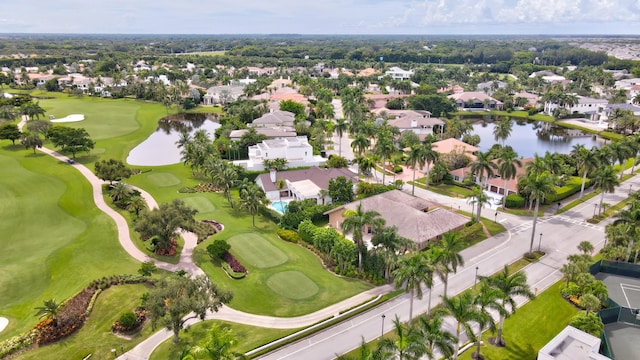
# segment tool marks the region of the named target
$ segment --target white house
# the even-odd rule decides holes
[[[572,106],[567,108],[567,109],[570,114],[575,113],[579,113],[584,114],[596,110],[601,107],[603,108],[608,105],[608,100],[604,99],[599,99],[581,96],[577,96],[578,100],[576,104]],[[560,107],[559,104],[547,102],[544,106],[544,113],[548,115],[553,114],[554,110]]]
[[[244,91],[244,85],[225,85],[221,86],[214,86],[207,89],[206,93],[203,97],[203,104],[208,105],[225,104],[229,102],[236,101],[239,97],[243,95]]]
[[[616,109],[625,110],[631,110],[635,117],[640,117],[640,107],[632,104],[609,104],[598,108],[592,111],[585,112],[585,114],[589,115],[589,120],[600,123],[609,121],[609,118],[613,112],[614,113]]]
[[[285,159],[289,167],[318,166],[322,165],[328,160],[318,155],[313,155],[313,149],[305,136],[298,136],[294,138],[274,139],[266,140],[248,148],[249,156],[249,160],[242,160],[234,161],[234,163],[243,167],[249,170],[264,170],[264,160]]]
[[[573,359],[596,360],[608,360],[609,358],[599,353],[601,342],[600,338],[594,336],[570,326],[567,326],[555,337],[541,349],[539,350],[537,360],[556,360]]]
[[[409,70],[407,71],[402,69],[402,68],[394,66],[385,72],[385,76],[388,76],[395,80],[407,80],[411,78],[414,74],[414,70]]]

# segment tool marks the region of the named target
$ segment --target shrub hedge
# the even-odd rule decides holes
[[[507,194],[505,206],[508,208],[519,208],[524,206],[525,204],[525,199],[519,195],[517,194],[509,194],[508,196]]]
[[[299,234],[296,232],[292,230],[284,229],[277,229],[277,234],[282,240],[293,243],[297,243],[301,240]]]

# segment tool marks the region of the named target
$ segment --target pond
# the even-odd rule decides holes
[[[182,114],[165,117],[158,122],[158,127],[154,133],[141,143],[131,150],[126,160],[128,164],[142,166],[157,166],[175,164],[181,162],[180,150],[176,144],[179,139],[182,132],[187,132],[192,135],[198,130],[206,130],[213,142],[215,130],[221,126],[217,121],[217,115],[207,114]]]
[[[511,146],[517,153],[521,157],[527,158],[532,157],[535,152],[542,157],[546,152],[567,154],[571,152],[573,146],[577,144],[582,144],[588,149],[594,147],[600,147],[605,143],[606,139],[578,130],[561,127],[550,123],[535,121],[529,121],[522,119],[511,119],[513,125],[510,136],[505,141],[505,145]],[[501,142],[496,140],[493,132],[495,127],[494,116],[485,116],[481,118],[475,117],[464,117],[472,121],[473,129],[471,133],[479,135],[481,139],[479,147],[483,152],[488,150],[495,144]]]

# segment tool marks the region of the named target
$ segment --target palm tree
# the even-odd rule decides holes
[[[341,226],[343,232],[347,233],[351,232],[353,236],[354,241],[358,247],[358,262],[359,270],[362,270],[362,264],[364,245],[363,237],[364,237],[365,226],[370,226],[371,228],[378,229],[384,226],[385,221],[378,212],[371,210],[366,212],[363,208],[362,203],[357,205],[356,210],[346,210],[344,216],[344,220]]]
[[[286,183],[284,179],[277,179],[276,183],[275,181],[275,186],[278,191],[279,199],[280,202],[282,202],[281,196],[282,190],[286,187]],[[326,194],[322,194],[322,195],[323,200]],[[319,191],[323,191],[325,189],[322,189]]]
[[[339,137],[340,142],[339,145],[339,156],[341,156],[341,150],[342,138],[344,133],[347,132],[348,126],[348,122],[344,119],[337,119],[335,124],[334,129]]]
[[[520,271],[510,275],[508,266],[505,265],[501,272],[491,277],[482,277],[481,280],[485,281],[493,288],[499,291],[499,297],[502,307],[508,312],[499,314],[499,320],[495,345],[500,346],[505,346],[502,336],[504,325],[504,318],[516,312],[517,304],[514,299],[517,296],[523,296],[529,299],[533,299],[535,295],[531,291],[527,283],[526,273]]]
[[[413,304],[414,296],[421,300],[423,295],[422,288],[422,284],[426,284],[430,289],[433,285],[433,270],[422,252],[417,252],[406,255],[400,258],[397,269],[392,274],[396,288],[404,288],[405,292],[410,293],[410,309],[409,307],[410,323],[413,321]]]
[[[483,317],[474,304],[474,299],[472,293],[467,291],[457,296],[450,298],[446,296],[442,296],[442,303],[445,313],[453,317],[456,321],[456,340],[453,355],[453,359],[457,359],[459,347],[461,331],[464,330],[470,340],[475,340],[475,335],[471,326],[471,322],[480,323],[484,321]]]
[[[511,135],[513,124],[512,120],[508,117],[503,117],[502,119],[496,122],[493,132],[494,137],[496,141],[501,141],[503,148],[507,138]]]
[[[377,140],[375,144],[375,153],[382,158],[382,181],[385,185],[386,167],[386,161],[392,154],[396,149],[393,143],[393,139],[388,131],[383,131],[379,133]]]
[[[397,359],[400,360],[418,359],[427,352],[427,348],[420,338],[420,333],[416,328],[402,324],[397,315],[393,321],[396,338],[383,338],[379,343],[380,348],[395,353]]]
[[[372,156],[362,156],[355,159],[358,166],[358,169],[359,173],[363,174],[366,176],[371,173],[375,174],[375,165],[376,163]]]
[[[439,153],[433,149],[432,144],[432,140],[428,136],[423,143],[424,152],[426,168],[426,179],[425,184],[428,188],[429,184],[430,172],[431,164],[437,161],[439,157]]]
[[[111,196],[113,201],[117,202],[126,198],[131,194],[131,190],[128,185],[122,182],[116,182],[115,184],[111,186],[110,193]]]
[[[631,251],[633,247],[634,242],[640,235],[640,205],[636,202],[631,202],[628,208],[626,208],[618,213],[613,223],[614,226],[609,226],[607,227],[613,229],[619,225],[626,224],[626,228],[624,232],[626,240],[628,239],[627,250],[628,254],[627,258],[631,257]],[[609,237],[609,234],[606,235]]]
[[[479,186],[475,186],[472,190],[472,194],[467,197],[468,199],[467,201],[475,206],[476,206],[476,217],[475,221],[480,222],[481,211],[484,206],[490,203],[490,198]]]
[[[601,196],[600,198],[598,215],[600,215],[602,210],[602,205],[604,198],[604,193],[613,193],[615,190],[615,186],[620,185],[620,180],[615,176],[615,171],[611,165],[609,165],[600,168],[594,175],[594,189],[601,189]]]
[[[500,301],[501,292],[498,290],[490,287],[486,281],[481,281],[479,293],[474,297],[474,303],[480,315],[478,323],[479,327],[479,332],[475,339],[476,345],[476,353],[471,356],[478,360],[483,358],[480,353],[481,349],[481,340],[483,329],[488,326],[491,331],[495,331],[495,322],[488,310],[492,310],[496,312],[501,316],[506,316],[506,311]]]
[[[394,226],[390,227],[385,227],[374,235],[371,240],[371,242],[374,246],[381,247],[380,252],[385,263],[385,281],[389,284],[392,269],[397,265],[398,258],[398,254],[402,255],[414,247],[414,243],[412,241],[401,236],[397,232],[397,227]]]
[[[487,179],[493,176],[496,166],[492,161],[490,152],[485,152],[477,151],[476,154],[476,160],[471,164],[470,168],[471,172],[479,177],[479,182],[482,189],[484,189],[485,183],[485,173]]]
[[[368,149],[371,144],[370,140],[369,139],[365,134],[359,133],[357,133],[354,139],[351,143],[351,147],[354,152],[358,155],[360,156]]]
[[[555,177],[546,171],[539,174],[531,174],[527,179],[525,187],[525,191],[529,193],[530,201],[535,201],[535,205],[531,237],[530,248],[528,254],[529,256],[533,256],[533,248],[534,236],[536,235],[535,231],[540,203],[549,195],[555,193],[554,178]]]
[[[458,266],[464,266],[464,260],[460,253],[465,247],[464,241],[455,233],[448,232],[443,234],[441,239],[434,248],[433,259],[436,271],[444,284],[444,297],[447,294],[448,278],[449,273],[457,271]]]
[[[522,165],[521,161],[517,158],[517,154],[514,150],[504,149],[499,153],[498,162],[498,173],[500,177],[504,179],[504,191],[502,205],[502,209],[504,210],[506,206],[506,198],[508,195],[508,181],[516,177],[517,173],[517,167],[521,167]]]
[[[408,152],[407,156],[406,165],[413,167],[412,195],[415,195],[414,191],[415,189],[416,171],[418,167],[421,169],[425,166],[426,158],[425,150],[424,146],[418,144],[411,147],[410,151]],[[428,184],[428,176],[426,181]]]
[[[628,146],[626,142],[622,141],[618,141],[613,143],[609,145],[615,159],[619,162],[621,167],[620,170],[620,175],[619,179],[622,180],[625,168],[625,163],[628,158],[632,156],[631,150]]]
[[[50,318],[54,327],[57,327],[57,316],[61,308],[61,303],[57,303],[54,299],[44,300],[43,306],[37,307],[34,309],[38,310],[36,314],[40,319],[45,318]]]
[[[391,351],[383,349],[379,346],[375,349],[372,350],[366,342],[362,339],[358,354],[355,358],[349,357],[342,355],[336,357],[336,360],[395,360],[395,354]]]
[[[436,350],[445,358],[450,358],[453,354],[454,350],[453,343],[458,340],[454,335],[443,329],[443,317],[439,314],[435,314],[432,316],[419,316],[417,326],[421,333],[421,338],[426,343],[428,350],[427,354],[431,354],[430,357],[432,359],[434,355],[434,350]]]
[[[139,215],[140,211],[144,210],[147,206],[145,201],[143,197],[139,195],[133,195],[128,201],[127,206],[127,210],[132,211],[134,211],[137,218]]]
[[[266,206],[269,202],[264,192],[261,188],[254,184],[253,184],[245,188],[240,191],[240,208],[248,211],[252,216],[252,223],[255,228],[255,216],[258,212],[261,206]]]
[[[181,360],[201,359],[222,360],[234,360],[243,358],[242,356],[233,352],[232,349],[237,342],[236,338],[230,328],[223,328],[214,324],[209,333],[209,336],[199,344],[193,347],[189,351],[189,355]]]
[[[587,175],[589,173],[594,170],[599,166],[599,162],[597,154],[598,148],[594,147],[590,150],[588,150],[582,145],[579,144],[574,146],[571,152],[571,156],[575,158],[578,170],[582,169],[582,180],[580,196],[579,198],[582,199],[583,198]]]

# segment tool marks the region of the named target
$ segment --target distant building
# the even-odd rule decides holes
[[[574,105],[570,107],[566,107],[569,114],[576,113],[585,114],[591,111],[599,110],[598,108],[608,106],[608,100],[604,99],[600,99],[581,96],[577,96],[578,102]],[[544,104],[544,113],[551,116],[556,109],[560,108],[559,104],[555,103],[548,102]]]
[[[394,66],[385,72],[385,76],[388,76],[395,80],[407,80],[411,78],[414,74],[414,70],[403,70],[402,68]]]
[[[609,360],[609,358],[599,353],[601,342],[600,338],[594,336],[570,326],[567,326],[538,352],[537,360],[569,360],[573,359],[588,360]]]
[[[455,93],[447,97],[453,100],[458,109],[473,111],[474,110],[499,110],[503,109],[503,103],[500,101],[490,96],[483,92],[464,92],[460,93]]]

